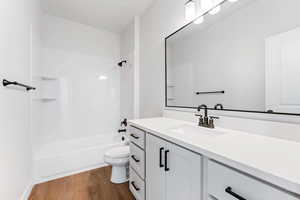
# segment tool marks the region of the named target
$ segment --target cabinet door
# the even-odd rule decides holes
[[[202,190],[202,174],[201,170],[202,166],[202,157],[199,155],[187,150],[172,144],[168,143],[167,148],[170,152],[166,154],[167,169],[168,167],[169,169],[166,173],[166,200],[182,200],[186,199],[191,200],[201,200]]]
[[[208,192],[212,200],[214,196],[214,198],[220,200],[231,200],[236,199],[233,195],[238,195],[243,198],[249,200],[300,200],[298,198],[258,180],[253,178],[227,167],[213,161],[208,161]]]
[[[146,200],[165,200],[165,181],[164,160],[164,152],[166,143],[162,140],[156,137],[147,134],[146,139]]]

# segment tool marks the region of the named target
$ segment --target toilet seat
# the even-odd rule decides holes
[[[117,159],[128,158],[130,155],[130,150],[129,146],[117,146],[119,147],[115,147],[109,150],[105,153],[105,156],[110,158]]]

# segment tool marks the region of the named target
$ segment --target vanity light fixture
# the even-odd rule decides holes
[[[215,2],[220,0],[201,0],[201,10],[205,12],[203,15],[199,15],[198,17],[194,19],[193,23],[196,24],[200,24],[204,22],[204,16],[209,13],[210,15],[214,15],[220,12],[221,8],[221,6],[224,2],[228,1],[232,3],[239,1],[237,0],[226,0],[218,4]],[[195,7],[194,11],[196,12],[196,8],[195,3],[193,0],[194,9]],[[191,1],[189,1],[185,4],[187,4]]]
[[[196,4],[194,0],[190,0],[186,2],[185,5],[185,17],[187,21],[189,21],[193,20],[196,16]]]

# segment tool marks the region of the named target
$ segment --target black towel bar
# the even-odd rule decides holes
[[[209,92],[196,92],[196,95],[207,94],[223,94],[226,92],[224,91],[211,91]]]
[[[8,86],[9,85],[15,85],[23,87],[25,87],[27,91],[34,90],[37,88],[30,86],[19,83],[15,81],[11,82],[13,81],[9,81],[5,79],[3,79],[2,83],[4,87]]]

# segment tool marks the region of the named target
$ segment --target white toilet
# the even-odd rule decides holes
[[[129,145],[122,145],[124,146],[120,146],[114,147],[110,149],[105,153],[104,157],[104,161],[108,164],[112,166],[111,182],[117,184],[127,182],[129,178],[129,162],[130,150]]]

